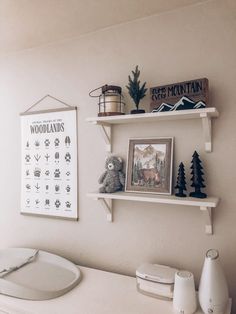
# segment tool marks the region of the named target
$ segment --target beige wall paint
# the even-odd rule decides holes
[[[20,0],[0,0],[0,56],[21,50],[38,46],[57,41],[75,37],[107,27],[130,21],[151,15],[157,14],[168,11],[206,1],[208,0],[173,0],[169,1],[163,0],[119,0],[118,2],[115,0],[57,0],[44,1]]]
[[[225,270],[229,284],[231,296],[236,297],[236,240],[235,155],[236,149],[235,124],[236,112],[235,108],[236,44],[235,40],[236,28],[236,3],[232,0],[214,0],[198,6],[183,8],[179,10],[114,27],[72,40],[18,53],[0,60],[0,137],[1,141],[0,214],[0,247],[17,246],[36,247],[54,252],[65,256],[79,264],[133,275],[137,266],[144,262],[161,263],[192,271],[198,284],[205,252],[210,248],[219,249],[223,266]],[[196,149],[200,153],[206,175],[207,193],[222,197],[221,203],[214,212],[214,236],[205,236],[203,218],[199,210],[189,207],[158,205],[116,201],[114,207],[114,223],[107,223],[104,212],[99,203],[87,198],[86,193],[97,189],[97,179],[104,167],[105,147],[98,128],[84,122],[87,117],[96,115],[97,111],[96,101],[88,96],[89,90],[106,83],[117,84],[124,87],[127,81],[127,76],[137,63],[140,67],[142,79],[147,81],[149,87],[162,84],[208,76],[210,83],[210,105],[217,107],[221,114],[219,119],[213,122],[214,146],[211,155],[204,152],[200,122],[194,121],[161,122],[157,124],[117,126],[114,130],[114,150],[126,159],[128,137],[175,136],[174,169],[182,160],[189,169],[192,152]],[[19,214],[20,194],[20,124],[19,113],[24,110],[47,93],[51,94],[71,104],[79,106],[79,206],[80,222],[74,222],[52,219],[23,216]],[[126,93],[128,109],[132,106]],[[147,106],[149,102],[148,96],[143,104]]]

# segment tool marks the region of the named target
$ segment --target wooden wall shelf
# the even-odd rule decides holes
[[[101,126],[102,134],[104,138],[106,145],[107,151],[112,152],[111,133],[111,129],[112,125],[118,124],[141,123],[146,123],[163,121],[174,120],[199,119],[201,119],[202,123],[203,134],[206,152],[211,152],[212,150],[211,122],[211,118],[218,118],[219,114],[216,108],[212,107],[208,107],[210,108],[187,110],[183,110],[168,112],[153,113],[137,114],[130,115],[132,114],[114,116],[102,117],[90,117],[85,120],[90,123]]]
[[[99,200],[106,211],[107,215],[107,220],[112,223],[113,217],[112,200],[119,200],[130,201],[145,202],[163,204],[174,205],[191,206],[199,208],[204,214],[205,222],[205,234],[213,234],[212,212],[212,208],[214,208],[219,204],[220,199],[216,197],[210,197],[203,199],[198,199],[190,197],[183,198],[179,198],[172,195],[168,196],[149,194],[142,194],[126,192],[106,193],[92,192],[94,193],[88,193],[87,196],[96,200]]]
[[[209,108],[189,110],[182,110],[170,112],[150,113],[131,115],[132,114],[114,116],[100,117],[91,117],[86,119],[87,122],[100,126],[104,140],[106,144],[106,148],[108,152],[112,152],[112,126],[118,124],[130,124],[145,123],[176,120],[200,119],[202,123],[203,137],[205,145],[205,151],[211,153],[212,149],[211,119],[219,116],[218,110],[214,107],[209,107]],[[88,193],[88,196],[100,201],[106,212],[108,221],[112,222],[113,218],[112,200],[119,200],[143,202],[146,202],[173,205],[192,206],[199,208],[204,213],[205,221],[205,230],[206,234],[213,234],[212,213],[212,208],[215,208],[219,202],[219,198],[215,197],[209,197],[205,199],[197,199],[188,197],[184,198],[178,198],[174,196],[167,196],[148,194],[142,194],[121,192],[111,193],[100,193],[97,192],[93,193]]]

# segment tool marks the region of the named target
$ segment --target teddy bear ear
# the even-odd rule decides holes
[[[117,157],[117,158],[120,162],[121,164],[122,162],[122,158],[121,157]]]

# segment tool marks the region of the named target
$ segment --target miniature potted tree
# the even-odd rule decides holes
[[[135,71],[132,71],[133,78],[132,79],[130,75],[128,76],[129,82],[127,86],[126,85],[127,90],[128,88],[129,94],[133,100],[136,106],[136,109],[132,110],[130,114],[134,114],[145,113],[145,110],[141,109],[139,109],[139,104],[142,98],[143,99],[144,98],[146,94],[147,88],[145,88],[146,84],[146,82],[143,83],[141,87],[140,86],[140,82],[139,78],[140,74],[140,70],[138,68],[138,64],[135,69]]]

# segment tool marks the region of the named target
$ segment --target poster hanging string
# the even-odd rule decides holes
[[[22,113],[26,113],[28,112],[35,107],[40,103],[46,98],[48,97],[53,99],[70,108],[74,108],[74,107],[70,105],[55,97],[48,94],[46,95],[31,106],[25,111]]]

